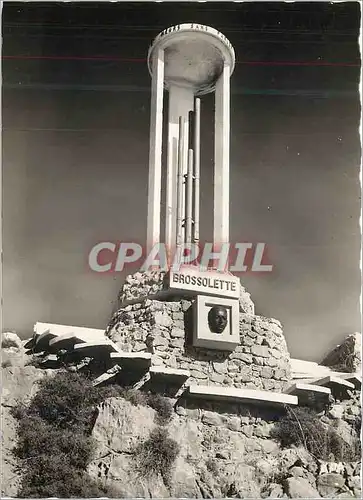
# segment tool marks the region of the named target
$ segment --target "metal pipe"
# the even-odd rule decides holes
[[[183,177],[183,170],[184,148],[184,118],[179,116],[179,127],[178,150],[177,189],[177,222],[176,243],[177,247],[181,246],[183,242]]]
[[[193,171],[194,179],[194,221],[193,242],[198,243],[200,238],[199,233],[200,205],[200,100],[198,97],[195,101],[194,128],[194,173]]]
[[[188,168],[186,178],[186,243],[192,243],[192,236],[193,214],[193,150],[189,148],[188,153]]]

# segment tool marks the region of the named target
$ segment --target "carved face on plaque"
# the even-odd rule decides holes
[[[223,332],[227,324],[228,320],[228,316],[227,309],[222,306],[215,306],[210,309],[208,316],[208,322],[210,330],[214,333],[219,333],[219,334]]]

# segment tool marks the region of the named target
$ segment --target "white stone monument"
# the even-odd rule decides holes
[[[199,24],[189,23],[170,27],[157,36],[149,49],[148,64],[152,79],[147,234],[147,249],[149,253],[155,245],[164,242],[170,258],[174,256],[176,251],[185,244],[199,242],[200,176],[200,160],[201,96],[210,93],[215,93],[214,154],[213,250],[217,251],[223,243],[229,243],[229,161],[230,135],[230,79],[235,63],[235,54],[231,44],[223,34],[213,28]],[[228,273],[211,274],[198,270],[185,269],[178,272],[170,271],[168,284],[170,293],[193,294],[195,298],[194,307],[193,346],[232,351],[239,342],[239,307],[240,287],[239,280]],[[163,239],[161,232],[162,154],[164,88],[169,91],[167,128],[166,195],[165,234]]]
[[[213,241],[215,248],[220,244],[229,242],[229,172],[230,124],[230,77],[234,70],[235,56],[233,46],[222,33],[210,27],[198,24],[189,23],[171,27],[161,32],[154,40],[149,50],[148,59],[149,70],[152,78],[148,205],[147,240],[148,253],[157,244],[164,240],[167,248],[172,254],[178,244],[195,242],[199,242],[199,202],[200,142],[200,96],[215,92],[215,121],[214,128],[215,142],[214,165],[214,226]],[[167,137],[165,239],[160,234],[161,218],[160,207],[161,203],[162,153],[164,88],[169,91]]]

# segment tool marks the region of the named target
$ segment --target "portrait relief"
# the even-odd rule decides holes
[[[225,329],[227,325],[228,321],[228,312],[226,307],[222,306],[213,306],[210,310],[208,314],[208,324],[211,332],[221,334]]]

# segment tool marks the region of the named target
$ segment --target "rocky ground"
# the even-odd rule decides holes
[[[301,447],[282,449],[270,435],[274,424],[252,416],[239,416],[207,410],[189,409],[179,406],[167,427],[168,434],[178,443],[180,452],[172,469],[171,478],[166,485],[161,476],[146,478],[135,474],[137,458],[136,451],[138,443],[146,441],[155,426],[155,411],[149,407],[134,406],[128,401],[113,398],[106,401],[101,407],[92,433],[97,443],[97,455],[89,468],[89,473],[94,477],[99,477],[116,487],[122,497],[158,497],[219,498],[226,497],[249,498],[345,498],[360,497],[360,462],[338,463],[326,462],[315,459]]]
[[[360,474],[361,464],[357,461],[342,462],[322,461],[315,458],[302,447],[283,448],[273,436],[276,414],[264,415],[245,409],[228,407],[219,407],[214,404],[192,405],[186,402],[177,402],[172,416],[162,427],[164,433],[175,441],[178,452],[167,479],[161,474],[149,475],[140,470],[140,448],[159,427],[155,410],[142,404],[136,405],[122,398],[110,398],[100,405],[92,434],[96,444],[94,459],[89,466],[89,474],[116,488],[120,497],[163,498],[177,497],[200,498],[320,498],[361,498]],[[43,370],[28,366],[22,343],[17,337],[7,336],[7,343],[3,344],[2,433],[3,456],[2,467],[2,496],[16,496],[21,474],[10,453],[16,439],[16,424],[10,414],[10,409],[19,401],[25,401],[35,393],[38,381],[45,376],[52,376],[55,370]],[[337,402],[326,412],[321,414],[321,422],[333,422],[346,443],[351,441],[353,424],[360,413],[360,394],[355,392],[349,400]]]

